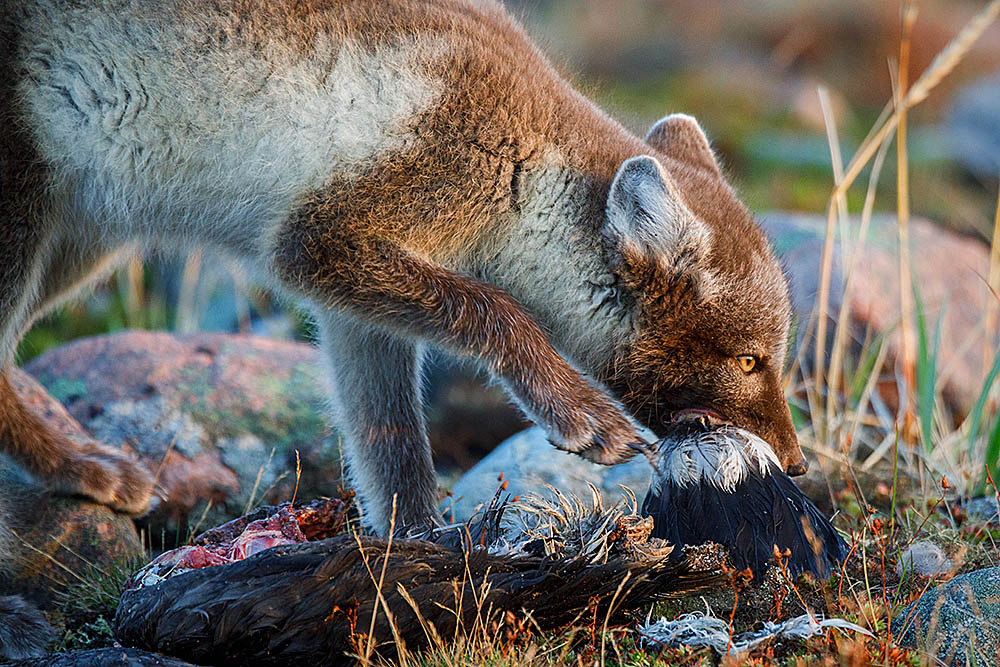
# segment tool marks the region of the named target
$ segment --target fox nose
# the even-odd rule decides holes
[[[790,463],[786,461],[784,465],[785,471],[790,477],[801,476],[807,472],[809,465],[807,460],[803,458],[798,461]]]

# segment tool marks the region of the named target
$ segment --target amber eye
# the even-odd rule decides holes
[[[736,357],[736,358],[741,369],[746,373],[750,373],[755,369],[758,360],[755,356],[749,355],[741,355]]]

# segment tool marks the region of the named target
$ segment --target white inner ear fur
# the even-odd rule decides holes
[[[604,234],[618,247],[639,251],[651,260],[660,262],[666,270],[689,270],[707,253],[710,246],[710,230],[686,206],[675,183],[654,157],[642,155],[626,160],[620,167],[613,182],[608,198]]]

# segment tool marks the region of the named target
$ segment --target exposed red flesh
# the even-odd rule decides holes
[[[344,526],[348,504],[342,500],[322,499],[305,506],[293,506],[287,503],[277,507],[261,508],[250,514],[233,520],[199,535],[192,544],[165,552],[135,573],[126,583],[125,589],[143,587],[188,570],[225,564],[246,558],[256,553],[276,546],[324,539],[338,534]]]

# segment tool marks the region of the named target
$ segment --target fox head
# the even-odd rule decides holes
[[[705,135],[693,117],[673,114],[657,123],[645,138],[651,153],[630,158],[620,166],[609,191],[602,234],[609,263],[618,280],[621,302],[629,310],[632,327],[609,373],[609,383],[640,422],[662,437],[674,421],[696,418],[732,423],[752,431],[771,444],[788,474],[802,474],[806,469],[782,387],[791,312],[786,280],[765,236],[725,181]]]

